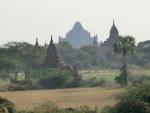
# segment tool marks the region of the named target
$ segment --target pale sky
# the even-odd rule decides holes
[[[100,40],[104,41],[109,35],[110,28],[112,25],[113,18],[115,22],[121,36],[122,35],[131,35],[135,37],[137,42],[145,40],[150,40],[150,0],[0,0],[0,45],[8,41],[26,41],[31,43],[35,43],[35,38],[38,37],[40,44],[44,44],[45,40],[48,43],[50,39],[50,35],[53,35],[54,41],[57,42],[59,35],[65,37],[66,32],[68,32],[76,21],[80,21],[85,29],[92,33],[91,35],[97,34]]]

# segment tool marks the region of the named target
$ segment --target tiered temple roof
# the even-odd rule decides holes
[[[111,28],[109,38],[101,45],[108,47],[112,47],[115,42],[117,41],[119,34],[118,30],[115,24],[114,20],[113,19],[113,24]]]
[[[52,36],[51,35],[51,40],[47,50],[47,54],[44,61],[43,66],[49,68],[57,68],[61,66],[61,64],[59,58],[57,54],[57,51],[55,46],[53,42]]]

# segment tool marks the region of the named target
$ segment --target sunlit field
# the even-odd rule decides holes
[[[33,107],[43,103],[49,101],[54,103],[60,107],[65,108],[72,107],[74,108],[86,105],[92,107],[93,109],[96,105],[97,106],[100,108],[102,108],[107,105],[112,105],[116,103],[116,101],[114,97],[117,94],[123,91],[123,89],[116,89],[104,88],[100,88],[96,87],[98,88],[84,88],[66,89],[48,90],[29,91],[20,91],[4,92],[0,92],[0,96],[4,97],[10,100],[15,103],[18,109],[22,109],[29,108],[27,109],[33,108]]]
[[[116,87],[112,87],[108,86],[110,87],[103,87],[83,88],[78,88],[58,89],[43,90],[25,91],[10,91],[0,92],[0,96],[4,97],[10,100],[15,103],[18,109],[26,109],[24,108],[30,109],[36,106],[46,102],[52,102],[59,106],[60,107],[65,108],[72,107],[74,108],[86,105],[92,107],[90,108],[94,108],[95,106],[99,106],[97,107],[102,108],[107,105],[113,105],[116,103],[115,96],[116,95],[119,93],[123,92],[125,89],[120,88]],[[98,70],[92,69],[94,70],[83,70],[79,72],[82,76],[84,80],[87,80],[91,78],[102,79],[103,79],[107,80],[108,84],[110,82],[115,82],[114,78],[119,75],[119,71],[117,70]],[[137,70],[132,70],[132,73],[130,73],[134,76],[141,76],[145,75],[149,76],[150,70],[148,69],[141,69]],[[3,82],[2,79],[0,84],[6,84],[4,80]]]

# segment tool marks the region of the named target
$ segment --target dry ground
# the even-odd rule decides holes
[[[60,107],[66,108],[67,107],[77,107],[85,105],[87,105],[91,107],[93,107],[97,106],[101,108],[107,105],[112,105],[117,102],[116,101],[114,98],[114,95],[118,93],[123,91],[123,89],[118,89],[100,88],[96,87],[98,88],[84,88],[66,89],[47,90],[28,91],[22,91],[0,92],[0,96],[4,97],[10,100],[15,103],[18,109],[25,109],[25,108],[29,109],[42,103],[50,101],[54,103]]]

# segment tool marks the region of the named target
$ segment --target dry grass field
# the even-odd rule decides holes
[[[102,108],[107,105],[112,105],[116,103],[114,96],[115,95],[118,93],[123,91],[123,89],[119,89],[101,88],[96,87],[98,88],[85,88],[65,89],[47,90],[28,91],[22,91],[0,92],[0,96],[4,97],[10,100],[15,103],[18,109],[29,109],[34,107],[35,106],[42,104],[42,103],[50,101],[54,103],[60,107],[66,108],[69,107],[73,107],[73,108],[82,106],[87,105],[91,107],[93,107],[97,106],[100,108]]]
[[[102,108],[107,105],[112,105],[116,103],[116,101],[114,97],[117,93],[121,92],[125,89],[120,89],[109,87],[111,88],[107,88],[97,87],[95,88],[78,88],[62,89],[48,90],[44,90],[24,91],[12,91],[0,92],[0,96],[4,97],[10,100],[15,103],[18,109],[28,109],[33,108],[33,107],[49,101],[54,103],[60,107],[66,108],[69,107],[73,107],[73,108],[82,106],[86,105],[92,107],[99,106],[97,107]],[[108,81],[109,82],[114,82],[114,78],[118,75],[119,75],[119,71],[117,70],[84,70],[80,71],[80,73],[82,76],[84,80],[87,80],[94,77],[97,79],[102,79],[102,78]],[[137,69],[131,71],[133,76],[141,76],[145,75],[150,76],[150,70],[148,69]],[[4,81],[0,81],[0,85],[4,85],[4,87],[6,83]]]

